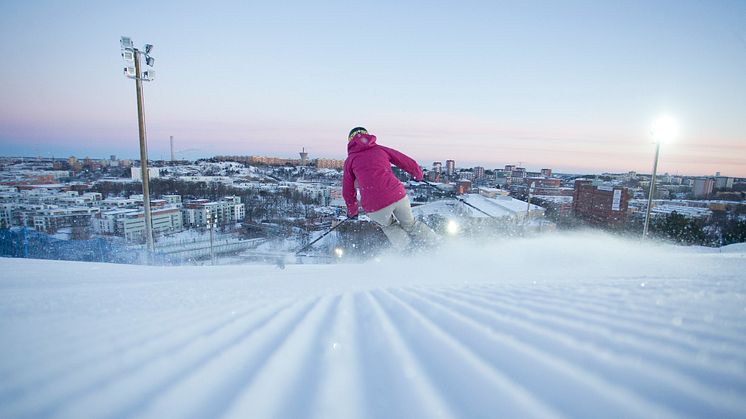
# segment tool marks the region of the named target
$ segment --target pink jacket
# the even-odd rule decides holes
[[[381,209],[403,198],[406,194],[404,187],[400,181],[395,177],[391,168],[392,163],[412,175],[415,180],[423,179],[423,173],[415,160],[393,149],[382,146],[376,144],[376,135],[358,134],[348,144],[348,156],[344,164],[343,187],[342,192],[348,211],[348,216],[354,216],[358,214],[358,205],[355,184],[356,180],[360,190],[362,207],[367,212],[373,212]]]

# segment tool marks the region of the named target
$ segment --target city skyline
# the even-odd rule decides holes
[[[547,166],[564,173],[650,172],[655,147],[648,131],[653,120],[662,113],[674,114],[681,126],[679,139],[662,149],[659,171],[692,176],[721,174],[746,178],[746,4],[739,2],[627,2],[624,6],[579,2],[494,5],[486,1],[447,7],[427,3],[323,4],[270,5],[223,2],[206,9],[199,2],[103,4],[75,2],[5,3],[0,6],[0,52],[14,60],[0,71],[0,145],[3,155],[105,157],[113,153],[124,158],[137,158],[137,129],[133,81],[123,78],[118,37],[131,36],[137,45],[153,43],[157,79],[145,86],[145,109],[151,159],[169,158],[169,136],[175,136],[178,157],[191,158],[238,154],[295,157],[303,146],[315,157],[344,159],[347,130],[363,124],[384,144],[403,150],[425,167],[450,158],[465,166],[496,168],[520,162],[533,171]],[[131,10],[143,11],[134,20]]]
[[[504,171],[509,166],[522,169],[529,173],[542,173],[548,169],[552,175],[618,175],[633,173],[643,176],[650,176],[650,172],[630,170],[622,171],[569,171],[550,166],[532,166],[518,162],[493,165],[483,165],[479,163],[467,162],[461,164],[457,161],[450,159],[441,159],[427,162],[417,162],[426,171],[435,170],[436,163],[440,163],[442,172],[446,171],[445,163],[453,160],[457,170],[470,170],[478,168],[488,171]],[[24,159],[31,163],[51,159],[62,162],[75,158],[80,164],[88,159],[95,161],[109,160],[130,162],[132,164],[139,162],[139,156],[122,156],[113,154],[106,156],[80,155],[58,156],[46,156],[0,155],[0,159],[9,158]],[[243,158],[275,159],[300,162],[300,158],[296,156],[283,156],[252,154],[244,155],[221,155],[207,156],[194,159],[175,159],[176,162],[193,162],[197,160],[217,158],[221,161],[232,161],[230,157]],[[713,178],[717,177],[739,179],[745,179],[740,176],[734,176],[719,171],[709,174],[700,174],[659,172],[657,176],[675,176],[687,178]],[[312,167],[317,160],[341,162],[345,160],[323,156],[313,156],[309,155],[307,159]],[[148,159],[150,163],[163,163],[171,160],[161,155],[156,158],[152,157]],[[259,165],[278,166],[280,163],[267,163]],[[154,167],[163,167],[159,165]]]

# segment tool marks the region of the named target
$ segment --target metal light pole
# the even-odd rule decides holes
[[[23,257],[28,259],[29,255],[29,244],[27,230],[26,222],[24,220],[23,235]]]
[[[213,230],[215,222],[216,219],[214,214],[211,213],[209,218],[208,221],[208,225],[210,232],[210,254],[211,264],[213,265],[215,264],[214,249],[214,230]]]
[[[531,195],[533,191],[535,186],[535,182],[531,182],[530,187],[529,186],[528,191],[527,207],[526,211],[525,224],[527,224],[529,219],[530,213],[531,199]]]
[[[657,169],[660,147],[660,143],[661,142],[657,141],[653,168],[647,206],[644,226],[642,238],[643,240],[647,237],[648,231],[653,198],[655,190],[655,185]]]
[[[154,63],[154,58],[148,55],[154,46],[146,44],[144,48],[144,52],[135,48],[130,38],[126,37],[122,37],[120,41],[122,49],[122,55],[126,63],[133,63],[133,66],[124,67],[124,72],[127,77],[135,79],[138,116],[139,140],[140,151],[141,173],[143,189],[143,198],[147,248],[150,255],[154,250],[154,246],[152,226],[152,217],[150,204],[149,187],[149,179],[145,123],[144,116],[144,104],[142,90],[142,81],[152,81],[154,78],[154,70],[141,71],[140,56],[143,55],[147,65],[152,67]]]
[[[650,187],[643,232],[642,236],[642,240],[646,239],[648,231],[652,206],[652,202],[655,190],[655,185],[657,170],[660,148],[661,144],[671,141],[676,134],[677,130],[677,125],[674,119],[669,116],[663,116],[656,120],[652,127],[651,132],[656,142],[656,149]]]

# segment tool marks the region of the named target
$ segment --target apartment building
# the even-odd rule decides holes
[[[184,225],[198,227],[207,226],[209,219],[214,219],[216,225],[222,225],[242,221],[245,217],[245,205],[240,202],[240,197],[232,196],[228,196],[219,201],[211,201],[204,199],[186,201],[181,208]]]
[[[592,180],[581,179],[575,180],[575,186],[572,205],[575,216],[585,220],[593,224],[607,226],[617,226],[623,224],[625,220],[630,196],[627,188],[602,185],[593,185]]]

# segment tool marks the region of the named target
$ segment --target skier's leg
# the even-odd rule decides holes
[[[392,211],[394,216],[398,221],[402,229],[408,233],[412,237],[423,243],[430,245],[436,244],[439,240],[438,235],[428,226],[422,222],[414,218],[412,212],[409,200],[407,196],[406,196],[395,203]]]
[[[394,248],[402,250],[407,248],[411,240],[407,232],[402,229],[400,223],[397,223],[393,215],[393,210],[396,204],[395,203],[380,210],[366,214],[370,219],[380,226]]]

